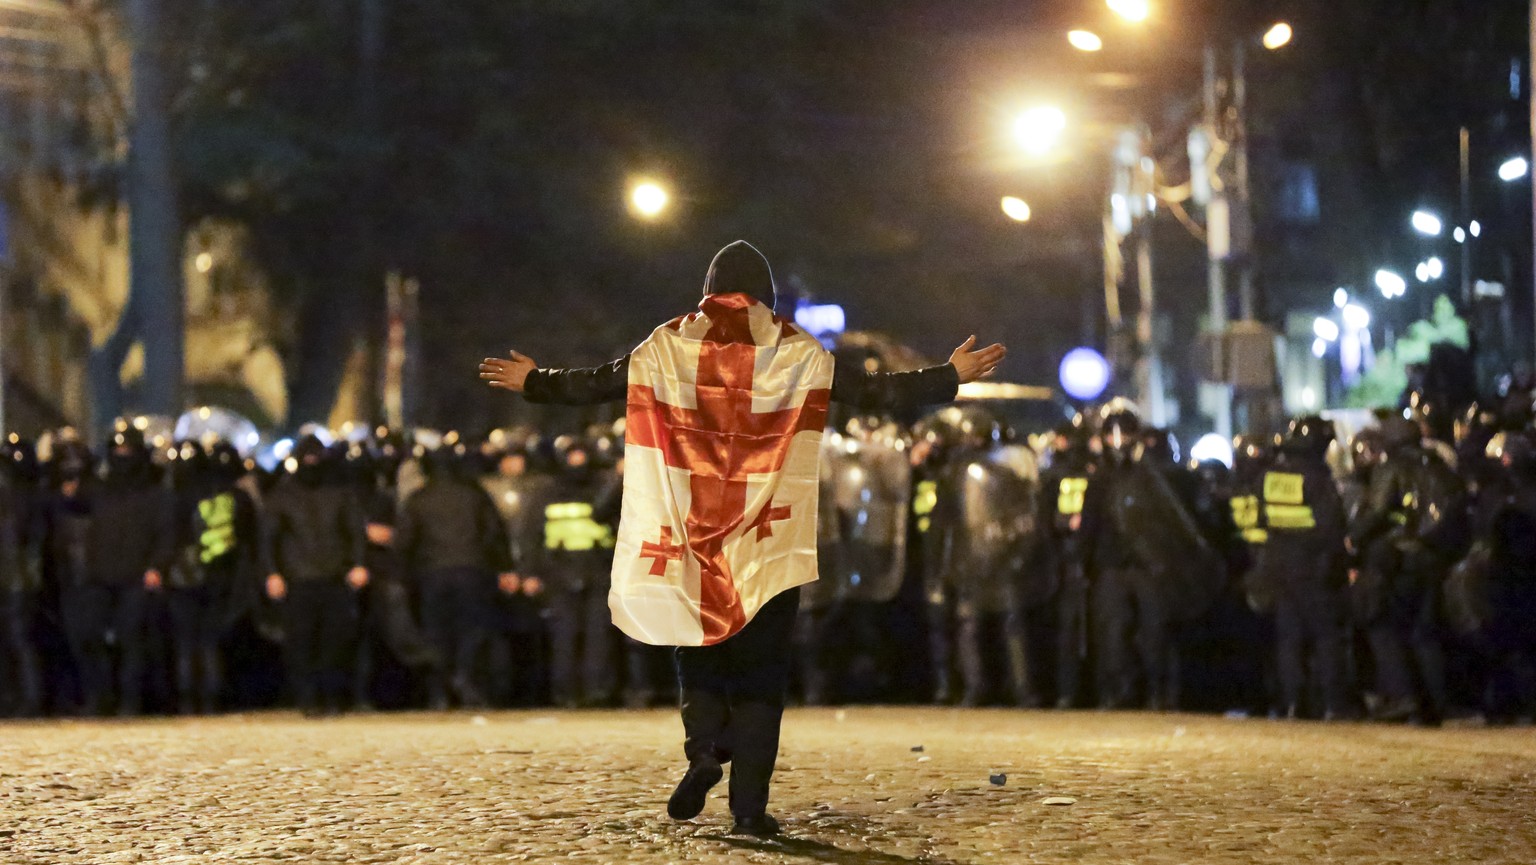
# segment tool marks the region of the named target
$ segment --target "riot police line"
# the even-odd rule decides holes
[[[804,590],[796,637],[796,698],[806,703],[889,702],[1238,712],[1244,715],[1437,723],[1459,711],[1497,722],[1529,719],[1536,710],[1536,456],[1528,420],[1470,410],[1443,443],[1429,419],[1386,415],[1342,443],[1322,417],[1300,417],[1276,440],[1238,437],[1233,465],[1181,462],[1171,434],[1144,425],[1133,406],[1117,399],[1028,443],[980,404],[946,408],[909,426],[883,417],[839,418],[823,440],[819,535],[820,581]],[[623,469],[621,425],[552,437],[524,427],[472,441],[453,433],[310,429],[266,461],[226,431],[163,431],[125,420],[99,455],[66,429],[36,444],[11,435],[4,446],[0,512],[0,711],[9,715],[195,713],[290,705],[314,715],[373,708],[650,705],[673,699],[670,656],[627,640],[609,623],[606,596]]]

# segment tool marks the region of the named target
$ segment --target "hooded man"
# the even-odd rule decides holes
[[[944,365],[910,373],[870,373],[856,367],[835,366],[832,355],[791,322],[774,316],[775,288],[768,262],[752,245],[738,240],[717,253],[707,273],[699,312],[667,322],[630,354],[597,369],[545,370],[514,350],[508,359],[486,359],[480,377],[494,387],[524,394],[533,403],[587,404],[627,401],[625,493],[609,603],[617,625],[642,642],[675,645],[689,769],[669,801],[668,814],[679,820],[697,817],[726,760],[734,760],[729,802],[738,833],[775,835],[779,826],[766,810],[791,659],[788,654],[801,585],[815,579],[816,456],[829,398],[866,412],[951,402],[959,384],[991,374],[1006,352],[1000,344],[973,352],[973,336]]]

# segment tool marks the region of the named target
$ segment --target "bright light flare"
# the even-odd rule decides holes
[[[1071,30],[1067,35],[1068,42],[1075,49],[1085,52],[1097,52],[1103,49],[1103,41],[1097,34],[1086,30]]]
[[[1529,161],[1522,157],[1514,157],[1501,164],[1498,170],[1498,176],[1502,181],[1511,182],[1525,177],[1529,172]]]
[[[1443,229],[1443,224],[1440,218],[1434,214],[1423,210],[1417,210],[1412,214],[1411,221],[1412,227],[1420,233],[1429,236],[1439,236]]]
[[[1053,106],[1039,106],[1025,111],[1015,122],[1013,129],[1015,140],[1024,150],[1034,155],[1043,155],[1056,145],[1065,130],[1067,121],[1063,111]]]
[[[1347,289],[1340,287],[1335,290],[1333,297],[1333,301],[1336,308],[1343,308],[1349,301],[1349,294]]]
[[[1424,263],[1427,269],[1428,274],[1431,280],[1438,279],[1444,275],[1444,263],[1439,257],[1432,257]]]
[[[1380,269],[1374,274],[1374,282],[1384,297],[1389,298],[1405,296],[1407,284],[1402,276],[1390,270]]]
[[[1106,4],[1110,10],[1125,20],[1135,23],[1144,22],[1150,15],[1150,0],[1106,0]]]
[[[1322,358],[1326,356],[1328,349],[1328,343],[1318,337],[1312,344],[1312,352],[1315,357]]]
[[[1479,221],[1474,220],[1469,223],[1468,229],[1471,236],[1475,238],[1480,237],[1482,231],[1482,227]]]
[[[1190,457],[1198,462],[1213,460],[1221,463],[1230,469],[1233,463],[1233,452],[1231,444],[1221,435],[1214,433],[1208,433],[1197,440],[1190,450]]]
[[[1291,25],[1285,22],[1277,22],[1262,36],[1262,45],[1269,50],[1277,50],[1290,43],[1294,35]]]
[[[207,273],[211,271],[214,261],[212,254],[207,252],[200,252],[195,259],[195,267],[199,273]]]
[[[651,219],[657,217],[666,209],[670,202],[670,195],[666,189],[654,181],[643,181],[634,185],[630,191],[629,199],[631,208],[636,215],[646,219]]]
[[[1346,327],[1352,330],[1363,330],[1369,327],[1371,320],[1369,312],[1362,306],[1352,303],[1345,306],[1341,313],[1341,317]]]
[[[1008,218],[1018,222],[1027,222],[1031,217],[1031,210],[1028,204],[1020,198],[1013,196],[1006,196],[1001,199],[1001,210]]]
[[[1326,342],[1332,342],[1337,340],[1340,334],[1338,324],[1328,318],[1319,317],[1314,320],[1314,333],[1318,339],[1324,340]]]

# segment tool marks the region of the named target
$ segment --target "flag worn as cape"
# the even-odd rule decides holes
[[[738,632],[774,595],[817,579],[816,540],[819,446],[829,403],[834,364],[832,355],[807,333],[746,294],[707,295],[695,313],[674,320],[655,330],[630,356],[622,515],[615,552],[609,601],[615,625],[632,638],[651,645],[695,646],[716,644]]]

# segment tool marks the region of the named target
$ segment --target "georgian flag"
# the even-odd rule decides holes
[[[659,326],[629,357],[623,506],[614,559],[609,603],[615,624],[628,636],[647,644],[681,646],[715,645],[736,633],[776,594],[817,579],[816,542],[819,448],[828,409],[834,366],[833,356],[810,335],[746,294],[706,295],[697,312]]]

